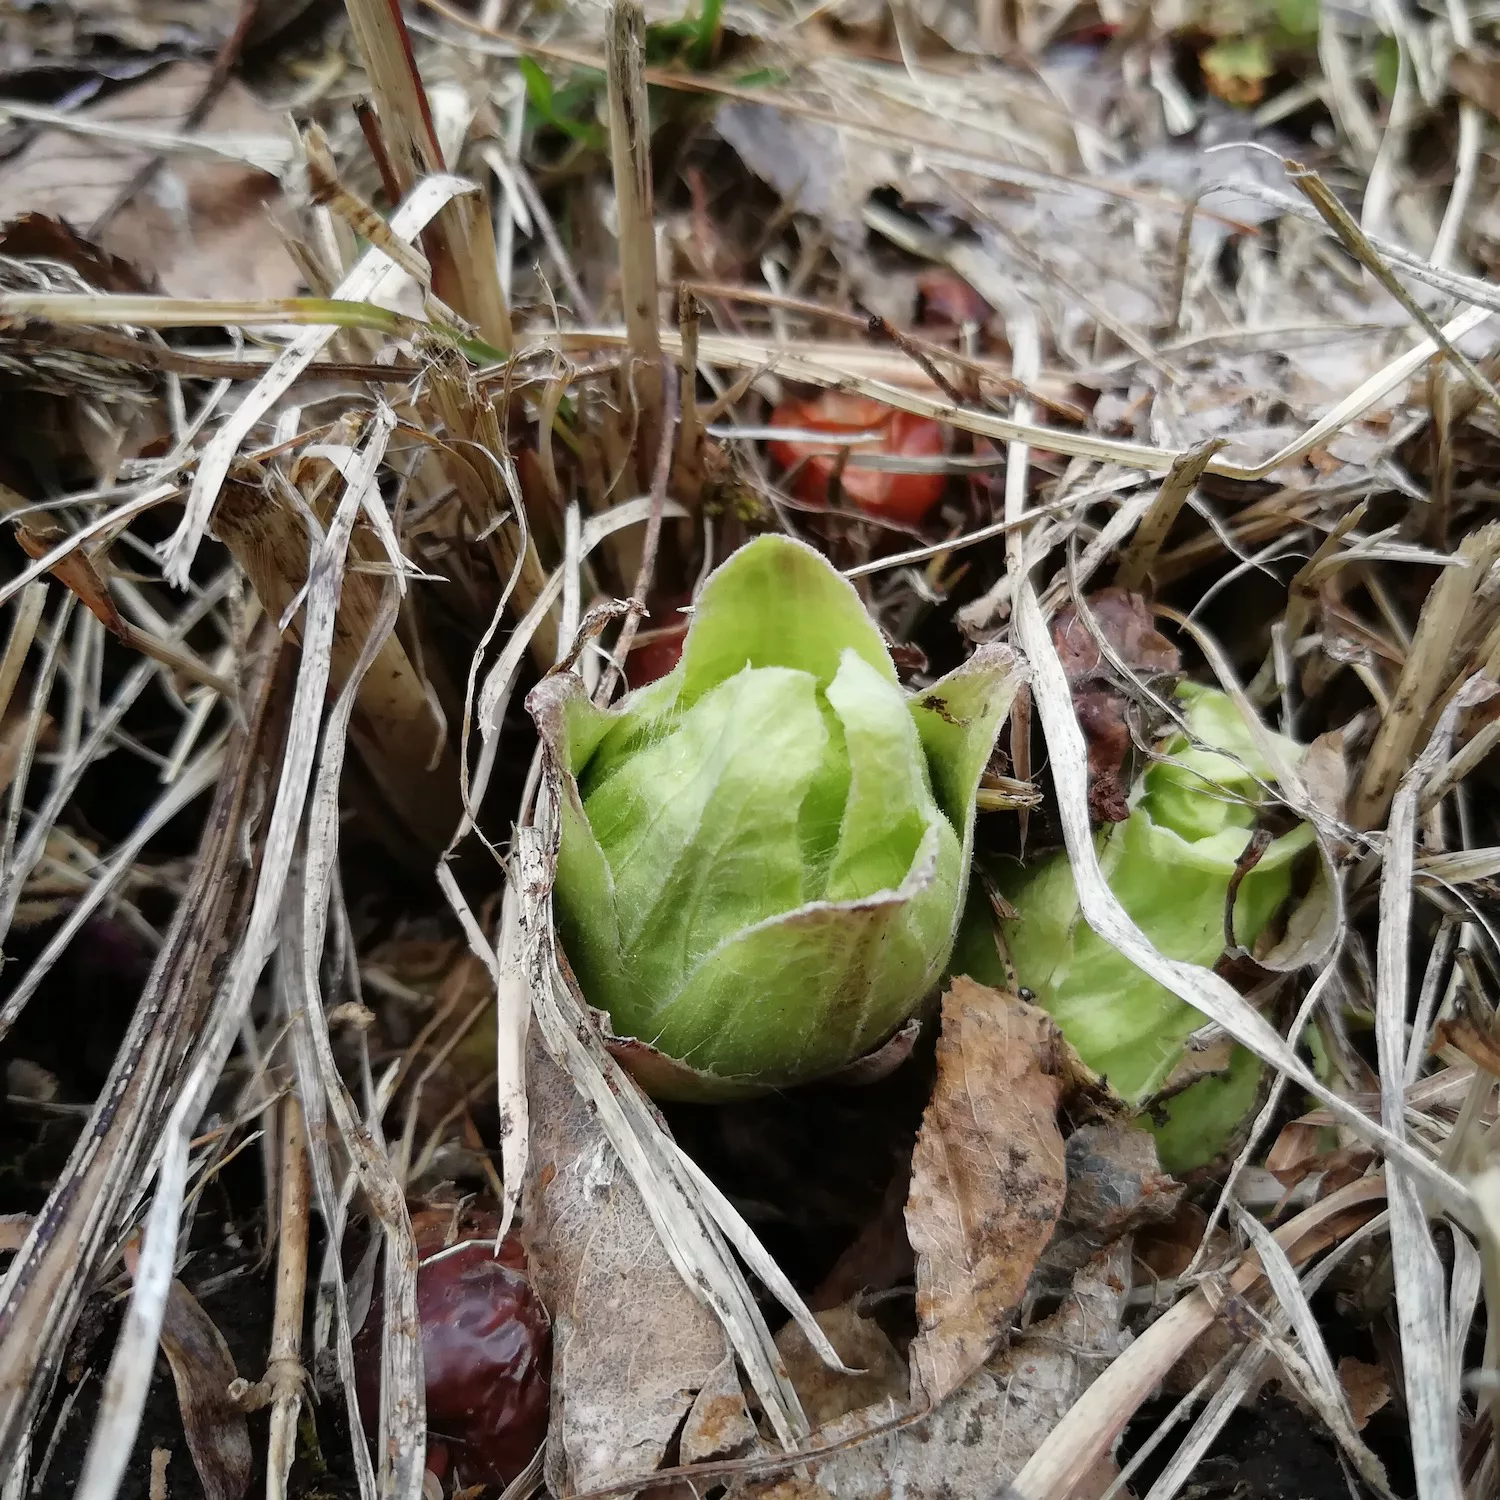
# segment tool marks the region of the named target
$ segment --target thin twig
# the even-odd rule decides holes
[[[1299,162],[1288,159],[1285,164],[1289,178],[1310,201],[1351,253],[1400,304],[1421,328],[1428,337],[1490,403],[1500,410],[1500,392],[1478,367],[1471,362],[1399,280],[1359,226],[1317,172]]]
[[[634,409],[625,407],[637,422],[644,451],[653,452],[661,431],[662,379],[650,149],[649,107],[644,72],[645,17],[639,0],[613,0],[606,33],[607,79],[610,146],[615,194],[621,294],[632,361],[626,372],[622,399],[634,398]]]
[[[289,1094],[282,1103],[280,1210],[275,1308],[266,1379],[272,1391],[266,1484],[267,1500],[283,1500],[295,1454],[297,1421],[305,1378],[301,1355],[310,1212],[310,1185],[306,1133],[302,1107],[295,1094]]]
[[[673,446],[673,429],[676,421],[678,381],[676,370],[668,363],[663,369],[661,382],[664,404],[663,417],[651,487],[651,508],[630,607],[621,629],[610,664],[601,680],[595,695],[595,702],[606,705],[613,694],[645,608],[655,566],[667,489],[670,478]]]

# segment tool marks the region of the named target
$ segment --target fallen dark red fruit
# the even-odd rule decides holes
[[[550,1322],[525,1273],[524,1251],[511,1235],[496,1258],[493,1239],[469,1240],[425,1255],[418,1269],[417,1298],[421,1323],[427,1406],[429,1465],[440,1478],[451,1469],[459,1485],[506,1484],[522,1471],[545,1437],[549,1404]],[[355,1340],[357,1384],[362,1416],[372,1434],[378,1422],[381,1302],[378,1293]],[[418,1221],[419,1251],[425,1239]]]
[[[772,413],[771,426],[842,435],[871,432],[872,440],[853,445],[853,453],[871,452],[912,457],[938,457],[945,451],[942,427],[931,419],[904,412],[868,398],[839,391],[827,391],[809,401],[787,400]],[[903,473],[850,466],[841,473],[842,490],[849,501],[866,513],[910,524],[919,524],[943,495],[948,478],[942,473]],[[797,497],[812,505],[826,505],[836,454],[806,441],[775,439],[768,444],[771,455],[785,470],[797,469],[793,484]]]

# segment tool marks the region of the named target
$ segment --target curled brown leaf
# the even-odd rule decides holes
[[[987,1359],[1008,1330],[1029,1279],[1059,1220],[1066,1187],[1064,1144],[1055,1114],[1062,1091],[1063,1052],[1056,1026],[1043,1011],[966,978],[957,978],[943,998],[937,1079],[915,1148],[906,1216],[909,1237],[917,1256],[917,1310],[921,1329],[910,1350],[914,1401],[940,1402]]]
[[[608,1486],[655,1470],[688,1418],[692,1454],[732,1451],[754,1434],[736,1382],[724,1378],[733,1368],[729,1341],[713,1313],[694,1295],[668,1256],[639,1192],[579,1092],[539,1046],[532,1045],[526,1072],[532,1126],[524,1233],[533,1283],[553,1319],[552,1401],[546,1470],[553,1493],[566,1494]]]
[[[229,1389],[239,1379],[234,1360],[216,1324],[181,1281],[174,1278],[169,1289],[159,1341],[173,1377],[188,1447],[207,1500],[240,1500],[249,1488],[253,1459],[246,1418]],[[127,1250],[127,1267],[135,1274],[135,1250]]]
[[[777,1335],[776,1343],[815,1432],[855,1411],[889,1401],[899,1401],[909,1389],[907,1366],[879,1323],[859,1311],[857,1297],[844,1304],[817,1312],[817,1321],[852,1374],[830,1369],[797,1325],[789,1322]]]

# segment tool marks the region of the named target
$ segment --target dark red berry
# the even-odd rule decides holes
[[[524,1272],[524,1253],[514,1236],[508,1236],[497,1259],[493,1238],[466,1240],[446,1249],[433,1249],[432,1223],[416,1222],[421,1260],[416,1281],[425,1373],[429,1451],[446,1448],[446,1465],[459,1485],[506,1484],[521,1472],[545,1437],[549,1405],[550,1321]],[[355,1341],[358,1392],[363,1419],[372,1434],[378,1422],[381,1299],[378,1293]]]

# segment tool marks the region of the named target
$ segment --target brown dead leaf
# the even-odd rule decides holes
[[[1294,1156],[1292,1143],[1275,1156],[1278,1165],[1271,1165],[1272,1158],[1268,1157],[1267,1169],[1288,1191],[1288,1199],[1283,1200],[1283,1210],[1294,1189],[1299,1202],[1316,1201],[1365,1175],[1374,1159],[1372,1151],[1360,1144]],[[1281,1148],[1290,1131],[1312,1131],[1315,1142],[1323,1137],[1326,1127],[1291,1121],[1278,1139],[1277,1148]]]
[[[940,1402],[984,1362],[1007,1331],[1030,1276],[1058,1221],[1066,1189],[1064,1146],[1056,1118],[1062,1060],[1058,1030],[1044,1011],[960,976],[943,997],[936,1084],[916,1143],[906,1215],[909,1239],[917,1255],[917,1311],[921,1329],[911,1348],[913,1401]]]
[[[160,1335],[160,1346],[173,1376],[186,1439],[206,1500],[241,1500],[251,1481],[253,1458],[245,1414],[228,1393],[239,1375],[222,1333],[184,1284],[175,1278],[170,1285]],[[135,1252],[132,1247],[126,1254],[127,1268],[135,1274]]]
[[[31,1229],[33,1222],[33,1216],[25,1213],[10,1213],[0,1215],[0,1252],[12,1252],[20,1249]]]
[[[1230,1038],[1217,1038],[1200,1046],[1189,1045],[1158,1091],[1158,1097],[1168,1098],[1183,1091],[1205,1078],[1226,1076],[1233,1062],[1235,1045]]]
[[[1073,693],[1074,711],[1088,747],[1089,781],[1088,795],[1091,823],[1125,822],[1129,815],[1127,793],[1120,773],[1131,747],[1131,735],[1124,716],[1125,701],[1122,695],[1106,688],[1078,688]]]
[[[1491,1075],[1500,1076],[1500,1045],[1468,1015],[1461,1014],[1438,1021],[1434,1034],[1434,1047],[1452,1046],[1478,1067]]]
[[[1130,816],[1122,776],[1133,740],[1126,717],[1129,700],[1115,683],[1114,670],[1100,649],[1095,631],[1106,640],[1123,663],[1144,678],[1178,673],[1181,657],[1173,644],[1156,629],[1153,616],[1142,595],[1111,586],[1091,594],[1086,601],[1095,630],[1081,619],[1075,602],[1060,609],[1053,623],[1053,637],[1072,689],[1075,712],[1088,745],[1090,813],[1094,822],[1119,822]]]
[[[1318,736],[1309,744],[1299,767],[1301,778],[1313,805],[1332,820],[1343,819],[1347,799],[1349,778],[1344,733],[1340,730],[1326,732]]]
[[[1386,1373],[1380,1366],[1362,1361],[1352,1356],[1344,1356],[1339,1361],[1337,1368],[1338,1377],[1347,1397],[1356,1432],[1363,1430],[1372,1416],[1390,1402],[1392,1392]]]
[[[877,1211],[860,1229],[817,1288],[808,1304],[816,1310],[836,1307],[862,1292],[886,1289],[911,1280],[915,1264],[905,1225],[904,1212],[909,1182],[909,1169],[903,1169],[890,1183]]]
[[[287,297],[297,292],[301,279],[267,212],[281,192],[274,176],[238,162],[176,156],[165,161],[152,183],[115,216],[99,237],[100,249],[156,278],[165,292],[177,296],[256,299]],[[31,212],[54,216],[83,231],[113,207],[119,193],[151,158],[151,151],[124,141],[104,140],[44,127],[0,169],[0,222]],[[179,127],[201,95],[212,71],[205,63],[177,62],[77,113],[81,118],[160,133]],[[202,122],[203,133],[269,137],[281,134],[280,119],[237,81],[231,80]]]
[[[69,266],[91,286],[100,291],[126,293],[141,292],[149,290],[136,268],[117,256],[109,255],[77,233],[68,223],[41,213],[28,212],[0,226],[0,255],[17,260],[49,260]]]
[[[1168,1221],[1144,1230],[1135,1240],[1135,1259],[1151,1277],[1170,1280],[1182,1274],[1194,1260],[1207,1226],[1207,1215],[1195,1203],[1183,1202]],[[1228,1248],[1228,1240],[1221,1230],[1216,1232],[1212,1251],[1220,1254]]]
[[[230,40],[242,15],[238,0],[68,0],[64,2],[7,6],[0,58],[0,77],[5,79],[4,93],[13,96],[21,92],[9,81],[14,74],[45,70],[107,78],[130,78],[140,73],[142,59],[164,53],[214,55]],[[247,47],[258,47],[291,24],[307,8],[310,0],[258,0],[244,42]]]
[[[817,1483],[794,1476],[790,1476],[735,1492],[746,1500],[835,1500],[829,1491]]]
[[[1038,1267],[1039,1286],[1047,1293],[1065,1293],[1075,1272],[1103,1248],[1143,1226],[1171,1220],[1183,1196],[1183,1187],[1161,1170],[1153,1137],[1145,1130],[1122,1122],[1089,1124],[1071,1133],[1066,1144],[1067,1187],[1061,1219]]]
[[[25,705],[12,703],[0,720],[0,795],[8,792],[20,763],[22,753],[30,734],[30,714]],[[54,721],[51,715],[43,714],[38,743],[45,745],[51,742]]]
[[[1177,673],[1180,669],[1180,656],[1175,646],[1156,629],[1153,616],[1142,595],[1111,586],[1089,595],[1086,603],[1099,632],[1128,667],[1147,676]],[[1112,669],[1103,655],[1094,634],[1078,616],[1076,605],[1069,603],[1059,610],[1053,626],[1053,634],[1068,681],[1074,685],[1099,678],[1108,681]]]
[[[1310,1171],[1321,1150],[1321,1131],[1318,1127],[1298,1121],[1291,1121],[1283,1127],[1265,1158],[1264,1167],[1280,1180],[1283,1186],[1291,1187]]]
[[[680,1462],[684,1464],[705,1463],[743,1453],[755,1443],[758,1433],[748,1410],[734,1357],[730,1354],[702,1386],[684,1423],[679,1442]]]
[[[902,1414],[899,1402],[889,1401],[849,1414],[819,1431],[818,1442],[827,1444],[869,1436],[866,1440],[807,1463],[809,1478],[842,1500],[948,1500],[1003,1496],[1006,1486],[1074,1402],[1130,1340],[1120,1325],[1130,1288],[1131,1245],[1125,1238],[1084,1266],[1057,1312],[1016,1338],[1011,1348],[971,1375],[936,1411],[916,1422],[877,1432]],[[747,1483],[729,1490],[737,1500],[776,1493]],[[1077,1496],[1101,1494],[1108,1481],[1089,1491],[1079,1489]]]
[[[552,1404],[545,1469],[554,1495],[605,1487],[656,1469],[702,1390],[709,1388],[715,1397],[732,1395],[722,1376],[732,1352],[718,1320],[695,1296],[672,1264],[633,1182],[573,1084],[535,1043],[528,1053],[527,1080],[532,1125],[530,1172],[525,1192],[525,1237],[532,1280],[553,1320]],[[724,1406],[700,1413],[699,1449],[732,1443],[738,1424]]]
[[[1457,93],[1493,116],[1500,117],[1500,56],[1485,48],[1470,47],[1455,53],[1449,65],[1449,81]]]
[[[80,549],[71,553],[50,570],[110,632],[118,637],[124,634],[123,622],[104,582],[91,558]],[[60,527],[32,527],[19,522],[15,528],[15,536],[23,551],[34,561],[41,559],[64,538]]]
[[[856,1410],[904,1397],[909,1387],[908,1368],[888,1336],[875,1320],[861,1315],[853,1299],[844,1305],[816,1312],[816,1319],[847,1368],[860,1373],[851,1375],[828,1368],[795,1323],[789,1321],[776,1337],[776,1343],[814,1431]]]

